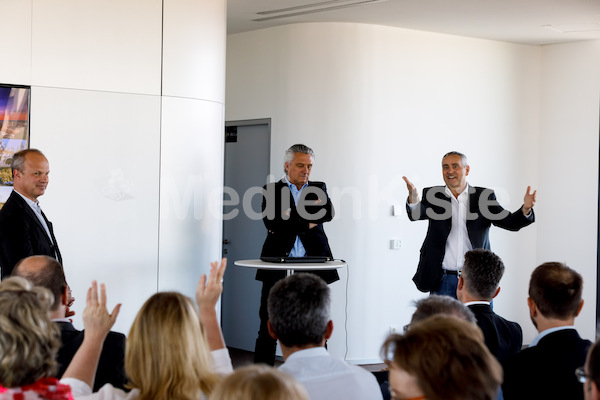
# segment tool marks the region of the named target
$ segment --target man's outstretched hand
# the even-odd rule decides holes
[[[531,194],[531,187],[529,186],[528,185],[526,193],[524,197],[524,203],[522,208],[523,214],[527,216],[531,211],[536,201],[536,192],[538,191],[534,190]]]
[[[419,202],[418,193],[418,192],[415,186],[404,176],[403,175],[403,180],[406,182],[407,188],[409,192],[408,198],[407,200],[409,204],[415,204]]]

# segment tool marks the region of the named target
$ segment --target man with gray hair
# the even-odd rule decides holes
[[[32,255],[47,255],[56,259],[62,264],[62,259],[54,233],[52,224],[46,217],[40,207],[37,199],[45,193],[49,179],[49,164],[42,152],[36,149],[27,149],[17,152],[13,157],[11,165],[14,189],[0,211],[0,265],[2,278],[9,276],[14,266],[19,260]]]
[[[536,200],[536,191],[530,192],[531,187],[527,187],[522,207],[511,213],[500,206],[492,189],[471,186],[466,182],[470,169],[465,154],[453,151],[444,155],[442,162],[443,179],[446,185],[424,188],[421,201],[414,185],[404,176],[409,193],[406,206],[408,216],[411,221],[428,220],[429,226],[421,251],[419,263],[413,280],[420,291],[456,297],[456,290],[459,274],[464,262],[464,255],[467,251],[479,248],[490,249],[489,231],[492,224],[507,230],[516,231],[534,222],[533,206]]]
[[[325,347],[326,340],[332,335],[333,323],[330,317],[330,290],[325,282],[317,276],[307,273],[298,273],[281,280],[272,288],[268,300],[268,329],[273,338],[279,340],[285,362],[278,368],[291,375],[306,388],[310,400],[319,400],[344,399],[349,400],[382,399],[382,393],[375,377],[372,373],[358,366],[351,365],[330,355]]]
[[[322,224],[331,221],[334,215],[332,203],[328,197],[325,182],[309,181],[314,159],[314,153],[312,149],[302,144],[295,144],[286,151],[284,159],[284,170],[286,174],[280,181],[267,184],[263,188],[263,199],[262,203],[263,221],[267,230],[267,234],[260,257],[299,257],[322,256],[332,258],[332,253]],[[255,348],[254,362],[274,365],[276,346],[276,341],[270,337],[267,327],[267,301],[270,289],[279,280],[285,277],[286,271],[258,269],[255,280],[263,282],[259,315],[261,321]],[[329,284],[339,279],[338,272],[334,269],[314,272]]]

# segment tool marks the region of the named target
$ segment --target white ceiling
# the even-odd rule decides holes
[[[600,0],[228,0],[228,33],[231,34],[287,24],[306,22],[349,22],[375,24],[418,30],[495,40],[529,44],[547,44],[600,38]],[[266,17],[276,18],[263,21],[253,20]],[[281,10],[268,14],[259,14],[259,12]],[[544,26],[553,26],[551,30]]]

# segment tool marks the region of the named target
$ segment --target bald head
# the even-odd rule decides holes
[[[19,276],[27,279],[36,286],[44,287],[50,290],[54,296],[54,302],[50,311],[56,311],[63,303],[63,296],[66,292],[67,285],[63,269],[60,263],[54,258],[44,255],[37,255],[25,258],[18,262],[15,266],[12,272],[12,276]]]

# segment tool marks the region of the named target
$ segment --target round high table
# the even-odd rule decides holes
[[[304,272],[329,269],[337,269],[348,266],[346,262],[341,260],[336,260],[319,263],[278,263],[266,262],[259,259],[250,259],[246,260],[242,260],[234,261],[234,265],[242,267],[270,270],[287,270],[286,276],[289,276],[295,272],[293,271]],[[277,356],[281,356],[280,348],[278,343],[277,348]],[[345,337],[344,339],[347,347],[347,331],[345,330]],[[346,321],[342,326],[346,327]],[[346,304],[347,302],[347,292],[346,294]],[[345,318],[347,321],[347,314]],[[345,360],[345,355],[343,357]]]
[[[250,259],[246,260],[239,260],[234,262],[234,265],[244,267],[271,270],[286,270],[288,276],[294,273],[292,271],[300,271],[305,272],[318,270],[337,269],[347,266],[346,262],[340,260],[336,260],[319,263],[278,263],[266,262],[259,259]]]

